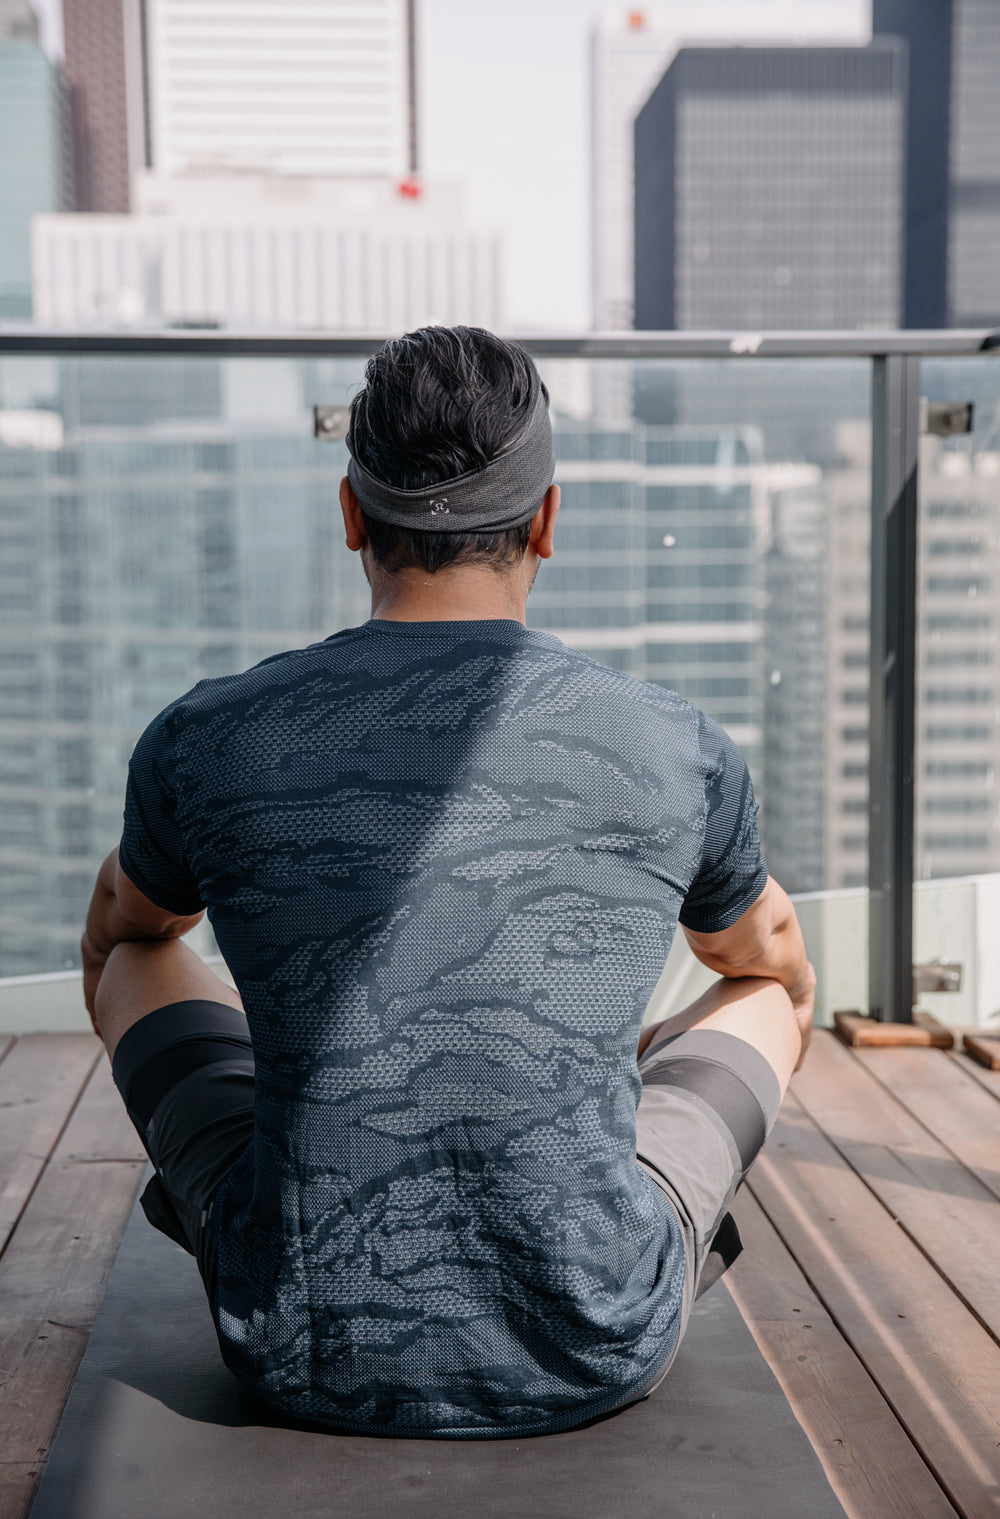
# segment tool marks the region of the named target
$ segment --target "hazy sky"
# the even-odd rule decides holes
[[[422,150],[424,176],[462,181],[468,213],[476,222],[500,227],[505,234],[509,318],[512,327],[554,330],[589,327],[589,39],[595,18],[610,8],[599,0],[419,0]],[[870,27],[870,0],[700,0],[667,0],[640,8],[693,40],[731,26],[733,38],[788,36],[866,40]],[[47,46],[58,50],[61,0],[34,0]]]

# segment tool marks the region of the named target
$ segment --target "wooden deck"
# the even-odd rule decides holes
[[[822,1033],[736,1208],[747,1249],[729,1276],[731,1290],[821,1459],[851,1519],[983,1519],[1000,1513],[1000,1072],[988,1072],[961,1055],[929,1050],[851,1050]],[[70,1033],[0,1042],[0,1519],[24,1516],[91,1327],[142,1170],[143,1158],[94,1037]]]

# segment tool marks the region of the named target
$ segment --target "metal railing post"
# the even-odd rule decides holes
[[[912,355],[890,354],[873,359],[872,410],[870,763],[869,920],[869,1012],[880,1021],[912,1023],[912,937],[917,556],[917,457],[919,418],[920,358]]]

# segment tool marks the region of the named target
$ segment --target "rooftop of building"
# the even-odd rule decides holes
[[[851,1050],[822,1030],[783,1108],[779,1123],[734,1208],[746,1249],[717,1291],[729,1290],[806,1433],[849,1519],[979,1519],[994,1510],[1000,1493],[1000,1322],[994,1269],[1000,1248],[1000,1071],[988,1071],[959,1051],[887,1049]],[[0,1039],[0,1283],[3,1397],[0,1401],[0,1508],[7,1519],[26,1515],[104,1292],[105,1284],[144,1170],[144,1158],[93,1034],[63,1033]]]

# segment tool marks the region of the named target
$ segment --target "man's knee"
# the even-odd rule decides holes
[[[765,977],[727,978],[715,984],[700,1002],[705,1010],[692,1026],[716,1029],[733,1035],[753,1045],[772,1067],[784,1093],[801,1051],[802,1040],[793,1005],[787,991],[779,982]]]
[[[163,1003],[171,1000],[167,987],[171,965],[181,947],[178,940],[136,940],[120,942],[112,949],[103,968],[94,999],[94,1017],[99,1031],[110,1053],[128,1027]]]

